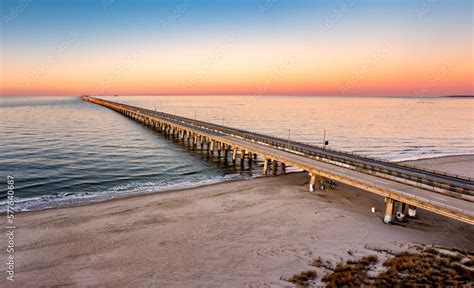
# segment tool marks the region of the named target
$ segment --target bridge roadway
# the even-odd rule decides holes
[[[195,125],[189,124],[149,110],[144,110],[140,108],[91,97],[82,97],[83,100],[98,104],[110,108],[155,128],[170,133],[175,134],[184,140],[184,138],[191,139],[196,146],[199,140],[202,146],[206,143],[212,154],[217,146],[219,155],[223,151],[232,151],[232,157],[235,161],[238,150],[242,160],[247,154],[250,161],[254,155],[260,155],[264,160],[264,176],[268,172],[268,161],[272,162],[272,173],[275,174],[277,163],[281,163],[281,170],[284,174],[286,165],[290,165],[307,171],[310,176],[310,191],[314,190],[317,175],[323,180],[329,178],[385,197],[386,207],[384,222],[392,222],[396,210],[396,219],[403,221],[406,217],[406,211],[408,207],[408,216],[416,216],[416,207],[474,225],[474,206],[472,202],[418,187],[381,177],[336,165],[273,147],[267,144],[230,135],[218,131],[214,131]]]

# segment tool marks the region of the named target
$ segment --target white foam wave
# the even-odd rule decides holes
[[[25,198],[16,197],[13,208],[15,212],[28,211],[35,211],[61,207],[66,207],[98,202],[134,195],[148,194],[156,192],[160,192],[172,190],[190,188],[205,185],[228,181],[242,179],[249,179],[250,177],[237,174],[229,174],[224,176],[204,177],[199,177],[189,178],[183,181],[169,183],[163,182],[132,182],[128,184],[115,186],[105,191],[95,192],[61,193],[57,193],[53,195],[47,195]],[[6,212],[6,199],[0,202],[0,213]]]

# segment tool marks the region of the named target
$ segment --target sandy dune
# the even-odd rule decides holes
[[[335,262],[353,257],[376,253],[372,249],[402,250],[415,243],[438,244],[474,249],[474,227],[419,210],[419,219],[398,225],[387,225],[382,223],[383,198],[340,184],[336,189],[313,193],[307,192],[307,176],[303,172],[283,176],[262,178],[218,184],[180,191],[142,196],[79,207],[24,213],[17,216],[16,286],[31,287],[57,285],[92,286],[101,285],[111,287],[131,286],[140,287],[240,287],[293,286],[283,279],[309,268],[309,262],[318,256]],[[474,156],[464,156],[454,162],[441,158],[436,170],[442,170],[446,164],[450,171],[465,171],[474,162]],[[377,213],[370,213],[371,206],[376,206]],[[6,258],[2,248],[2,259]]]

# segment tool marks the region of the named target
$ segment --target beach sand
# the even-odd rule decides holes
[[[382,222],[383,198],[364,191],[340,184],[336,188],[312,193],[307,191],[308,176],[304,173],[293,173],[289,175],[223,183],[178,191],[141,196],[76,207],[21,213],[16,218],[15,287],[33,287],[58,285],[124,287],[246,287],[293,286],[284,279],[309,268],[309,262],[319,256],[334,263],[371,254],[383,255],[374,250],[398,251],[407,249],[414,244],[438,244],[474,250],[474,226],[418,210],[419,219],[396,225],[387,225]],[[446,157],[419,161],[423,165],[457,174],[472,173],[473,155],[451,158]],[[5,249],[2,249],[2,260],[6,259]],[[371,213],[371,207],[375,207],[377,212]]]

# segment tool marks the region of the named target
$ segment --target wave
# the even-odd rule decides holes
[[[463,152],[455,153],[457,152],[449,153],[445,153],[442,152],[438,153],[422,153],[418,155],[414,155],[403,157],[403,155],[398,155],[392,159],[390,159],[394,162],[398,162],[411,161],[427,159],[454,156],[458,156],[473,155],[473,154],[468,152],[464,153]]]
[[[235,180],[246,179],[251,179],[252,177],[239,174],[228,174],[223,176],[203,177],[198,177],[192,178],[182,181],[170,183],[162,182],[133,182],[129,184],[115,186],[105,191],[91,192],[63,193],[57,193],[49,195],[43,195],[34,197],[24,198],[15,197],[15,202],[13,208],[14,212],[36,211],[54,208],[60,208],[100,202],[108,200],[121,198],[134,195],[142,195],[173,190],[190,188],[205,185]],[[7,199],[0,202],[0,213],[5,213],[7,208]]]

